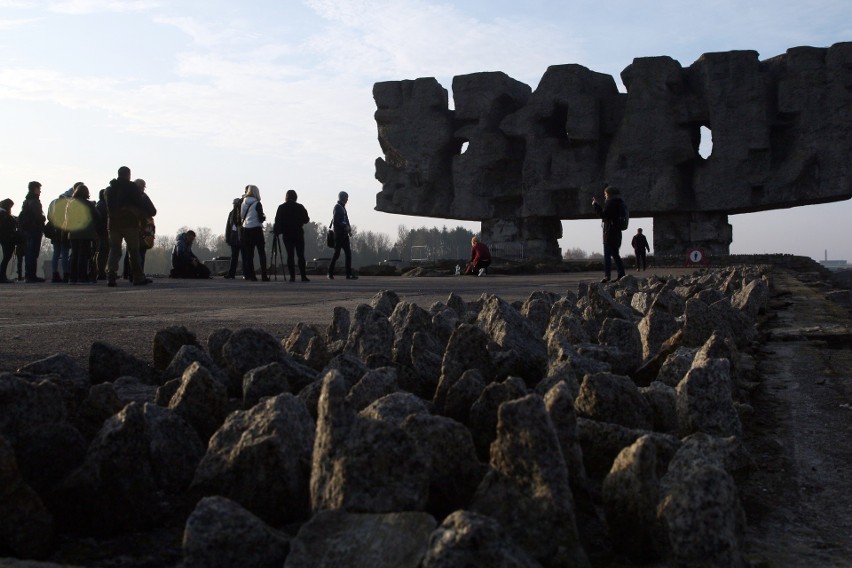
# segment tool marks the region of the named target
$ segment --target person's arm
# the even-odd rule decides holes
[[[275,236],[283,234],[284,230],[284,214],[285,208],[283,204],[278,207],[273,225],[273,232]]]

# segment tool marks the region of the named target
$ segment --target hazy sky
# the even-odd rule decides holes
[[[348,190],[350,219],[358,228],[396,235],[399,224],[479,228],[477,223],[389,215],[372,210],[381,185],[374,178],[374,160],[381,155],[373,113],[372,84],[381,81],[434,77],[450,91],[452,76],[483,71],[502,71],[534,88],[549,65],[575,63],[613,76],[621,89],[620,73],[636,57],[669,55],[686,67],[705,52],[752,49],[764,60],[801,45],[824,47],[852,39],[852,3],[848,0],[717,0],[713,2],[610,0],[480,0],[449,2],[394,0],[161,1],[153,0],[0,0],[0,197],[12,197],[17,213],[31,179],[43,183],[43,203],[81,180],[93,190],[104,188],[121,164],[130,166],[134,177],[145,178],[158,211],[158,233],[171,233],[181,226],[206,226],[221,234],[231,202],[248,183],[257,185],[270,218],[287,189],[295,189],[314,221],[328,222],[338,190]],[[852,201],[732,217],[734,253],[778,252],[852,259]],[[561,247],[599,251],[599,222],[566,220]],[[630,225],[652,233],[651,219],[634,219]]]

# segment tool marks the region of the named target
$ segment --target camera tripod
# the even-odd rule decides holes
[[[274,276],[274,278],[277,282],[278,263],[280,263],[282,275],[286,278],[284,262],[281,252],[280,240],[281,236],[273,233],[271,260],[271,271]]]

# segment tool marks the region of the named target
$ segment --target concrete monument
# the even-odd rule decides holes
[[[501,72],[474,73],[453,78],[454,111],[448,106],[448,92],[433,78],[375,83],[373,90],[379,141],[385,157],[376,159],[376,177],[382,184],[375,209],[391,213],[482,221],[483,238],[490,244],[523,243],[525,256],[560,256],[561,220],[595,218],[590,197],[601,194],[605,183],[618,186],[634,217],[653,217],[654,253],[681,255],[691,248],[702,248],[709,254],[727,254],[733,237],[727,215],[850,199],[852,192],[852,41],[825,48],[797,47],[763,62],[754,50],[705,54],[687,68],[668,56],[637,58],[620,74],[627,93],[620,93],[612,77],[574,64],[549,67],[535,90]],[[712,153],[706,158],[699,154],[702,125],[712,132]]]

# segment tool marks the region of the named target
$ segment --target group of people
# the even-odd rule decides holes
[[[254,185],[247,185],[243,196],[232,201],[232,209],[228,215],[225,230],[225,241],[232,248],[229,269],[225,275],[225,279],[235,279],[239,260],[242,260],[243,280],[258,281],[254,262],[255,252],[257,252],[262,281],[269,281],[263,227],[266,219],[258,187]],[[303,205],[299,203],[296,191],[288,190],[285,195],[285,201],[277,208],[272,231],[276,243],[281,241],[286,252],[286,262],[290,282],[295,282],[297,265],[302,283],[310,281],[306,273],[304,225],[310,222],[309,214]],[[345,258],[345,279],[358,279],[352,269],[350,240],[352,231],[346,208],[348,193],[342,190],[335,205],[329,229],[334,250],[327,274],[327,279],[334,279],[335,267],[342,251]]]
[[[31,181],[18,217],[12,215],[13,201],[5,198],[0,204],[0,241],[3,257],[0,267],[0,283],[12,282],[7,277],[8,265],[13,254],[18,253],[19,265],[24,264],[24,282],[38,283],[46,281],[37,275],[37,265],[43,238],[49,238],[53,247],[51,282],[94,283],[99,279],[106,279],[110,287],[116,286],[118,266],[122,253],[122,244],[126,243],[127,255],[134,285],[144,285],[152,282],[144,276],[142,260],[146,246],[144,235],[146,230],[152,230],[156,210],[145,192],[146,185],[143,179],[131,180],[131,170],[125,166],[118,169],[118,175],[101,191],[97,202],[92,201],[89,189],[83,182],[78,182],[50,202],[45,213],[41,200],[42,186],[38,181]]]
[[[24,259],[26,283],[45,282],[36,273],[42,239],[45,235],[53,244],[52,281],[77,283],[106,278],[110,287],[116,286],[119,260],[125,243],[129,278],[135,286],[153,282],[144,275],[145,251],[153,246],[155,207],[145,192],[146,184],[143,179],[131,180],[130,169],[124,165],[105,189],[100,191],[98,203],[91,201],[88,187],[80,181],[50,203],[46,215],[40,202],[41,184],[35,180],[29,183],[28,192],[17,218],[12,215],[13,201],[9,199],[0,200],[0,243],[3,255],[0,265],[0,283],[11,283],[6,274],[11,257],[16,253]],[[265,215],[257,185],[247,185],[242,197],[235,199],[226,223],[225,240],[233,252],[225,279],[235,279],[239,259],[242,259],[243,279],[258,282],[254,263],[255,251],[258,256],[261,281],[269,281],[264,231]],[[283,204],[278,207],[272,229],[276,244],[282,239],[290,282],[295,282],[297,265],[302,283],[310,281],[306,273],[304,227],[311,219],[294,190],[287,190]],[[625,276],[625,268],[619,252],[628,214],[618,188],[607,185],[604,190],[604,202],[592,197],[592,205],[602,220],[604,253],[604,283],[611,281],[613,262],[617,271],[616,282]],[[346,279],[358,279],[352,270],[351,228],[346,207],[349,195],[342,190],[335,205],[329,229],[329,245],[335,249],[327,272],[327,279],[334,279],[336,263],[343,252]],[[210,271],[191,249],[197,234],[190,230],[178,235],[172,254],[171,278],[211,278]],[[486,277],[492,253],[475,235],[471,242],[471,254],[466,273]],[[636,255],[636,271],[646,269],[646,251],[650,251],[649,244],[640,227],[630,243]]]

